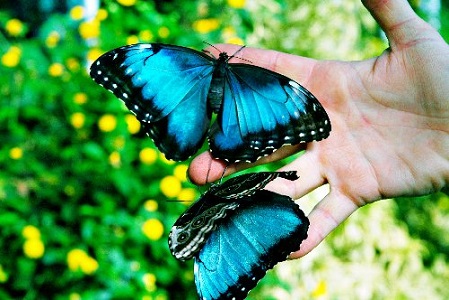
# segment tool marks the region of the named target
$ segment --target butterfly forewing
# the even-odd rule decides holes
[[[230,179],[218,186],[211,188],[211,192],[215,195],[222,198],[226,199],[230,199],[241,198],[245,196],[249,196],[253,194],[258,190],[262,189],[270,182],[279,177],[290,180],[295,180],[299,178],[294,170],[287,172],[265,172],[251,173],[238,176]]]
[[[279,177],[294,181],[298,178],[295,171],[287,172],[265,172],[246,174],[232,178],[220,185],[214,185],[197,201],[191,206],[180,216],[173,226],[169,235],[169,247],[173,256],[180,260],[185,260],[190,259],[199,252],[210,234],[217,226],[219,222],[231,215],[242,203],[256,201],[252,196],[259,190],[263,189],[268,183]]]

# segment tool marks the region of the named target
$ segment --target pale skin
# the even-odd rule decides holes
[[[296,80],[316,95],[330,116],[332,127],[330,137],[323,141],[284,147],[253,164],[240,163],[228,165],[225,175],[259,164],[267,164],[306,149],[304,154],[281,169],[298,171],[300,178],[293,182],[278,180],[270,185],[270,189],[297,199],[327,183],[331,190],[315,207],[309,215],[310,225],[307,238],[302,244],[300,250],[292,254],[290,258],[299,258],[311,251],[332,231],[355,211],[362,206],[381,199],[403,196],[417,196],[439,191],[449,185],[449,47],[436,30],[417,16],[405,0],[361,0],[387,35],[390,47],[379,56],[368,60],[354,62],[332,61],[320,61],[274,51],[246,48],[239,52],[238,56]],[[189,169],[189,176],[194,183],[202,184],[220,179],[226,166],[225,162],[214,159],[208,151],[194,158]],[[234,53],[238,46],[232,45],[216,45],[222,51]]]

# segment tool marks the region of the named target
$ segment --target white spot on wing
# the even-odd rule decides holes
[[[152,47],[152,45],[150,44],[139,44],[139,48],[142,49],[151,49]]]
[[[290,81],[289,82],[290,86],[294,87],[295,88],[300,89],[300,85],[296,82],[292,80]]]

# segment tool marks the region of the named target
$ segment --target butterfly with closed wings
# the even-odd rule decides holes
[[[180,161],[185,160],[197,152],[208,136],[209,146],[213,156],[231,162],[244,161],[253,162],[286,144],[296,144],[304,142],[318,141],[327,137],[331,129],[330,121],[323,107],[311,93],[295,81],[275,72],[249,64],[227,62],[233,57],[222,51],[217,59],[203,52],[179,46],[157,43],[129,45],[112,50],[104,54],[91,65],[90,75],[94,80],[124,102],[141,123],[144,130],[153,140],[158,148],[169,159]],[[212,113],[216,113],[217,117],[211,126]]]
[[[290,180],[298,179],[296,172],[266,172],[246,174],[232,178],[220,185],[214,185],[175,222],[169,235],[169,247],[174,257],[180,260],[194,259],[194,275],[199,299],[244,299],[250,290],[255,287],[261,278],[280,261],[284,261],[291,252],[298,250],[301,243],[307,236],[309,221],[297,205],[290,197],[271,192],[263,189],[268,183],[279,177]]]

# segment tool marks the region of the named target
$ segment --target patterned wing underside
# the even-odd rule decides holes
[[[202,247],[213,230],[215,230],[218,224],[232,214],[243,203],[247,202],[258,201],[252,197],[256,192],[264,188],[270,182],[279,177],[287,179],[292,181],[298,178],[296,171],[290,171],[286,172],[265,172],[246,174],[232,178],[220,185],[214,185],[197,201],[180,216],[173,226],[169,235],[169,247],[174,257],[180,260],[187,260],[192,258]]]

